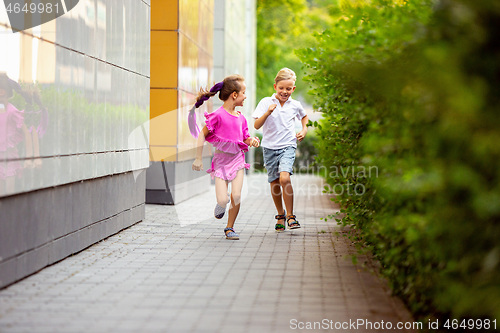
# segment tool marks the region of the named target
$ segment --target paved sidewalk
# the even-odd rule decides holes
[[[7,288],[0,291],[0,332],[285,332],[310,331],[316,321],[326,325],[315,331],[360,332],[384,332],[364,326],[335,330],[342,324],[364,320],[376,325],[401,322],[410,323],[412,319],[401,302],[391,295],[385,283],[367,270],[353,265],[348,255],[356,252],[347,238],[337,235],[341,230],[334,221],[324,221],[320,219],[335,210],[328,196],[323,194],[321,180],[311,176],[293,176],[297,216],[303,228],[278,234],[274,232],[275,213],[265,176],[258,175],[247,177],[241,210],[234,229],[240,234],[240,241],[225,240],[223,234],[226,218],[217,220],[211,216],[215,200],[213,190],[176,206],[147,205],[146,220]]]

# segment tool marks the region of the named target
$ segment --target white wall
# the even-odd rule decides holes
[[[21,122],[3,121],[4,128],[0,129],[0,137],[16,135],[17,139],[9,147],[0,149],[0,194],[0,288],[88,246],[144,218],[145,169],[149,164],[148,151],[149,83],[150,2],[141,0],[80,0],[75,8],[54,20],[25,31],[13,33],[2,1],[0,4],[0,71],[22,86],[24,96],[29,96],[28,91],[38,91],[42,103],[29,103],[29,98],[16,94],[6,102],[20,110]]]

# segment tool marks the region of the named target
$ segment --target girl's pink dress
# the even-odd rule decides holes
[[[206,121],[206,125],[209,133],[205,139],[209,142],[219,151],[213,155],[211,168],[206,172],[211,174],[212,178],[216,177],[230,181],[234,179],[238,171],[244,168],[249,169],[250,165],[245,162],[245,157],[244,153],[248,150],[248,145],[242,141],[250,137],[247,122],[245,118],[241,113],[237,116],[231,114],[222,107],[211,113],[205,113]]]
[[[18,110],[10,103],[4,106],[5,110],[4,112],[0,112],[0,179],[4,179],[8,177],[12,177],[16,175],[20,178],[23,166],[19,160],[18,145],[19,143],[23,142],[24,138],[22,127],[24,123],[23,112]]]

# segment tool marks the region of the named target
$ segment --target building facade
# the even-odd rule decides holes
[[[2,1],[0,5],[0,287],[5,286],[85,248],[143,219],[145,214],[145,169],[149,166],[148,137],[150,66],[150,3],[146,0],[79,0],[73,8],[58,18],[22,31],[13,32],[7,11]],[[33,18],[25,16],[26,23]]]
[[[256,31],[255,0],[152,0],[151,45],[151,85],[150,156],[151,164],[147,172],[147,202],[158,204],[174,204],[208,190],[210,183],[210,178],[206,173],[191,171],[191,165],[195,158],[196,140],[190,133],[188,125],[188,114],[195,102],[195,98],[200,88],[209,88],[229,74],[242,74],[246,79],[248,98],[242,111],[248,117],[255,105],[255,66],[256,52],[255,41]],[[203,126],[204,112],[211,112],[222,104],[216,96],[195,111],[199,128]],[[205,145],[203,166],[210,166],[211,148]]]
[[[255,104],[255,0],[63,0],[65,14],[27,29],[15,32],[7,9],[0,1],[0,289],[91,245],[145,218],[145,203],[174,204],[209,189],[211,179],[205,172],[192,172],[191,167],[195,154],[196,140],[190,133],[187,122],[189,110],[200,87],[209,87],[227,75],[237,73],[246,77],[248,98],[242,111],[248,118]],[[203,127],[203,113],[212,111],[222,103],[216,97],[196,111],[198,126]],[[207,144],[204,153],[204,165],[209,166],[212,151]],[[22,24],[36,21],[37,17],[24,17]]]

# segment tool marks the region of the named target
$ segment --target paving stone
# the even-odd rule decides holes
[[[295,213],[303,228],[279,233],[274,232],[275,212],[265,175],[247,176],[247,184],[252,190],[244,197],[235,228],[240,234],[240,241],[224,240],[223,230],[227,216],[219,221],[208,215],[215,201],[212,190],[175,206],[146,205],[146,220],[0,291],[0,332],[218,332],[293,332],[292,322],[312,323],[324,320],[340,323],[360,319],[389,322],[408,322],[413,320],[401,301],[391,295],[386,283],[375,275],[376,265],[369,257],[360,256],[356,267],[350,257],[357,252],[335,221],[321,220],[336,210],[329,196],[322,193],[322,180],[312,176],[293,175],[292,180],[295,192]],[[359,328],[342,332],[361,332],[370,330]]]

